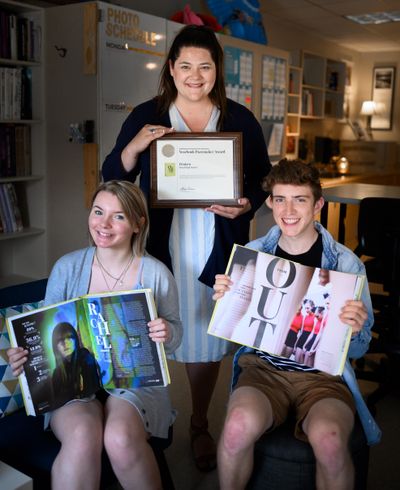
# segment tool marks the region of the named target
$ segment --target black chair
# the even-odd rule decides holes
[[[53,462],[60,448],[60,444],[52,432],[43,430],[43,416],[32,417],[26,415],[23,408],[11,414],[0,419],[0,460],[19,470],[32,478],[34,490],[46,490],[51,488],[50,473]],[[41,301],[44,297],[47,283],[47,278],[6,288],[0,289],[0,308]],[[158,464],[164,490],[174,490],[174,486],[164,452],[172,443],[173,428],[171,425],[167,439],[152,437],[148,440],[152,448]],[[105,489],[115,484],[116,479],[106,453],[103,451],[101,487]]]
[[[360,204],[358,223],[358,244],[354,252],[360,257],[367,256],[365,263],[367,273],[368,281],[381,284],[384,290],[389,293],[389,298],[385,300],[384,297],[378,299],[375,294],[372,298],[377,300],[377,306],[382,302],[385,304],[391,304],[390,300],[394,299],[399,296],[400,288],[400,265],[399,250],[400,228],[400,199],[390,198],[371,198],[363,198]]]
[[[283,490],[312,490],[316,488],[315,458],[310,444],[299,440],[294,437],[294,418],[289,418],[285,423],[270,433],[263,435],[256,443],[254,454],[254,466],[251,478],[246,488],[248,490]],[[355,479],[354,490],[365,490],[367,486],[369,451],[364,432],[358,417],[356,417],[354,427],[349,446],[355,470]]]
[[[46,278],[3,288],[0,291],[0,308],[5,308],[16,305],[20,305],[26,303],[38,302],[44,299],[47,285],[47,278]]]
[[[399,386],[398,376],[400,365],[400,218],[400,199],[390,198],[371,198],[364,198],[360,204],[358,224],[358,245],[355,250],[356,255],[364,258],[368,282],[378,284],[383,291],[371,294],[375,317],[374,336],[369,353],[362,360],[356,361],[356,373],[358,378],[371,380],[379,382],[378,388],[368,398],[369,407],[374,408],[377,401],[395,386]],[[371,353],[382,353],[379,362],[371,361]]]

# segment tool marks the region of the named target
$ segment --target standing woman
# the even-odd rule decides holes
[[[114,148],[105,161],[102,169],[104,180],[117,179],[134,180],[140,174],[140,186],[146,195],[150,196],[150,155],[149,146],[155,139],[173,131],[196,132],[225,131],[243,133],[243,170],[244,196],[239,199],[240,207],[228,207],[215,204],[206,209],[150,209],[150,233],[147,247],[150,253],[165,263],[173,272],[178,283],[180,310],[184,333],[182,344],[171,358],[185,363],[192,396],[192,414],[190,425],[192,451],[198,470],[209,471],[216,467],[216,446],[208,431],[207,413],[217,378],[221,359],[231,348],[229,343],[206,333],[213,306],[212,296],[215,274],[224,273],[233,243],[244,244],[249,240],[249,222],[268,195],[261,189],[261,181],[271,168],[261,127],[251,112],[243,106],[226,98],[223,71],[223,52],[214,33],[208,27],[188,25],[177,34],[172,44],[162,71],[158,96],[136,107],[124,122]]]

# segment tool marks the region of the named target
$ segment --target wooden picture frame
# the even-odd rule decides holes
[[[372,95],[372,99],[375,103],[376,107],[376,114],[372,115],[371,120],[371,130],[392,130],[393,106],[395,79],[395,66],[389,66],[385,67],[381,66],[378,67],[374,67],[373,72]]]
[[[216,204],[239,207],[238,201],[243,192],[242,133],[238,132],[180,132],[175,132],[164,136],[153,141],[150,146],[151,176],[151,190],[150,201],[151,207],[160,208],[202,208]]]

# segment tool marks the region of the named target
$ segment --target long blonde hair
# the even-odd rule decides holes
[[[99,185],[92,198],[91,205],[92,206],[98,194],[103,191],[111,193],[118,198],[122,207],[124,213],[131,224],[136,223],[139,229],[138,233],[132,235],[132,239],[131,243],[133,252],[137,256],[143,256],[149,231],[149,219],[146,199],[143,193],[139,187],[131,182],[119,180],[112,180]],[[91,238],[91,244],[94,244],[93,239]]]

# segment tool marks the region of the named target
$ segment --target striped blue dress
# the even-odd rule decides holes
[[[202,362],[219,361],[228,352],[232,350],[233,344],[206,333],[215,302],[211,299],[214,291],[197,280],[200,275],[211,253],[214,243],[215,229],[214,214],[207,212],[202,209],[186,209],[176,208],[174,212],[169,241],[169,246],[174,274],[178,286],[181,321],[183,326],[183,338],[180,347],[169,357],[180,362]],[[179,132],[189,132],[190,130],[174,104],[170,108],[169,113],[172,126]],[[219,110],[215,106],[204,132],[216,131],[219,114]]]

